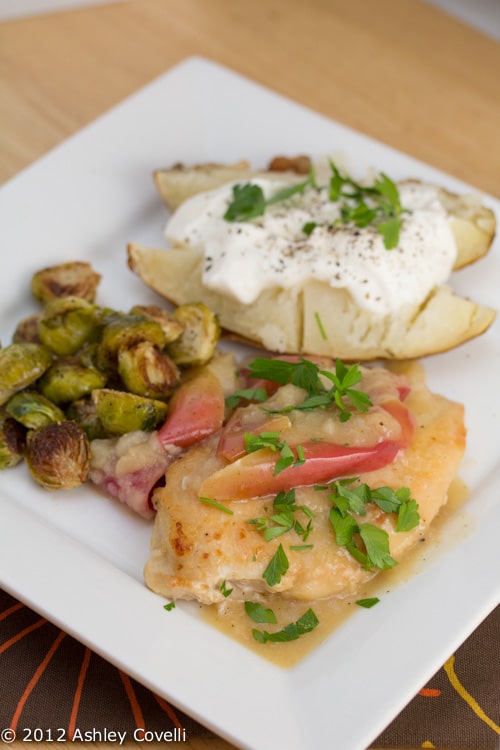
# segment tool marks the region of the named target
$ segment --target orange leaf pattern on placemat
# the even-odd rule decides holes
[[[137,727],[149,731],[184,730],[188,737],[211,737],[211,732],[77,641],[0,589],[0,726],[21,729],[40,727],[56,732],[61,727],[69,739],[76,733],[109,728],[132,735]],[[372,745],[377,748],[434,748],[438,750],[498,750],[500,712],[500,608],[497,608],[415,697]]]

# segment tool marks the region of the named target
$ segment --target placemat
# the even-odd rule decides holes
[[[15,733],[18,740],[34,742],[70,740],[119,742],[120,735],[141,740],[162,732],[163,741],[174,744],[196,737],[212,737],[211,732],[155,694],[4,591],[0,590],[0,746],[13,740]],[[378,738],[372,748],[435,748],[439,750],[497,750],[500,746],[500,606],[477,629]]]

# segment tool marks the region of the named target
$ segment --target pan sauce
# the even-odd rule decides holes
[[[459,539],[467,535],[472,523],[471,519],[465,512],[457,513],[470,494],[461,479],[455,479],[450,486],[447,503],[428,530],[425,540],[414,548],[396,568],[380,572],[354,595],[343,599],[333,598],[306,603],[286,599],[278,595],[272,595],[262,602],[264,606],[272,608],[278,618],[279,626],[255,624],[245,612],[243,602],[230,601],[230,597],[221,605],[201,606],[203,616],[210,624],[267,660],[282,668],[291,668],[316,648],[337,628],[353,614],[361,615],[362,609],[356,604],[357,600],[378,596],[380,602],[374,606],[381,607],[394,588],[405,583],[451,547]],[[279,629],[285,625],[298,619],[309,607],[313,609],[320,623],[316,629],[294,641],[283,643],[259,643],[252,636],[252,628],[263,630]],[[368,618],[370,613],[368,609],[364,614]]]

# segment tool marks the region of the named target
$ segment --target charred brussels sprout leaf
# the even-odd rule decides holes
[[[68,297],[77,297],[82,298],[90,302],[94,301],[101,276],[86,262],[75,261],[44,268],[33,275],[31,284],[32,292],[35,298],[43,303],[48,302],[53,299]]]
[[[81,426],[90,441],[97,439],[103,439],[109,436],[103,426],[101,421],[98,416],[96,407],[92,398],[89,396],[75,401],[70,404],[66,411],[67,418],[76,422]]]
[[[14,395],[6,404],[6,411],[18,422],[28,429],[37,429],[53,422],[63,421],[66,418],[64,412],[48,399],[40,393],[33,391],[21,391]]]
[[[96,334],[99,325],[103,314],[102,309],[88,302],[84,299],[76,297],[66,297],[59,299],[55,299],[47,303],[38,324],[38,332],[40,341],[58,356],[70,356],[76,354],[80,348]]]
[[[78,363],[58,361],[47,370],[39,382],[39,389],[43,395],[55,404],[68,404],[89,394],[95,389],[104,387],[106,383],[106,376],[98,370],[92,367],[87,367]]]
[[[35,382],[49,367],[52,361],[52,355],[45,346],[39,344],[25,342],[12,344],[0,350],[0,405],[6,403],[14,393],[25,388]]]
[[[160,307],[153,305],[144,306],[142,305],[135,305],[130,311],[131,314],[138,315],[149,318],[158,322],[164,331],[166,343],[169,343],[179,338],[184,329],[184,325],[177,319],[174,314]]]
[[[37,483],[49,490],[68,489],[78,486],[86,481],[89,472],[90,460],[90,444],[82,428],[74,422],[70,421],[57,422],[27,433],[26,463],[31,474]]]
[[[145,341],[128,348],[124,348],[119,351],[118,358],[118,372],[127,390],[134,394],[162,400],[169,398],[173,391],[180,381],[180,373],[177,367],[167,354],[149,342]]]
[[[139,430],[148,432],[153,430],[166,419],[167,407],[165,403],[157,400],[122,391],[107,389],[95,389],[91,395],[99,418],[105,430],[112,435],[119,435]]]
[[[181,305],[174,310],[175,318],[184,325],[184,331],[178,339],[170,344],[167,349],[171,357],[178,365],[189,366],[199,366],[204,364],[212,358],[220,336],[220,327],[216,316],[209,308],[202,303]]]
[[[117,313],[110,316],[103,329],[98,351],[98,366],[103,369],[116,369],[119,351],[143,341],[148,341],[162,350],[166,343],[165,334],[160,324],[154,320],[140,315],[121,314]]]
[[[4,412],[0,413],[0,470],[6,469],[16,465],[23,459],[26,442],[26,431],[21,424]]]
[[[13,343],[21,343],[25,342],[30,343],[40,343],[38,332],[38,324],[41,317],[41,313],[36,313],[27,317],[19,322],[14,332],[12,339]]]

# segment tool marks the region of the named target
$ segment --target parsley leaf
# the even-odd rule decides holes
[[[373,566],[382,570],[394,567],[398,563],[391,556],[389,550],[389,536],[384,530],[372,524],[364,523],[359,526],[359,533],[365,545],[368,558]]]
[[[316,186],[315,181],[314,172],[311,170],[306,180],[284,188],[279,190],[266,200],[263,190],[259,185],[251,183],[241,184],[234,185],[232,189],[232,201],[229,205],[223,217],[227,221],[236,222],[244,222],[263,215],[265,213],[266,207],[286,200],[290,198],[295,194],[303,192],[307,186]]]
[[[257,530],[263,532],[265,541],[270,541],[293,529],[305,542],[312,531],[312,520],[315,514],[306,506],[300,506],[295,503],[295,489],[289,491],[282,491],[275,496],[273,503],[273,514],[266,518],[257,518],[249,520],[248,523],[254,524],[257,528]],[[297,511],[302,511],[309,520],[305,528],[294,515]]]
[[[236,391],[224,400],[228,408],[234,408],[238,406],[241,400],[262,402],[268,399],[268,394],[264,388],[257,387],[255,388],[249,388]]]
[[[233,194],[233,200],[228,207],[223,218],[228,221],[246,221],[255,218],[264,214],[266,206],[266,201],[261,187],[255,184],[249,183],[242,185],[238,184],[233,186],[232,192]]]
[[[381,569],[391,568],[398,563],[390,556],[389,537],[386,531],[370,523],[360,524],[357,519],[366,515],[366,505],[371,502],[387,513],[397,513],[396,532],[407,531],[418,525],[420,518],[416,501],[410,497],[410,489],[404,486],[395,491],[389,487],[382,487],[372,490],[365,482],[352,487],[356,480],[352,478],[336,481],[331,485],[329,498],[333,504],[328,518],[335,534],[336,543],[340,546],[344,546],[355,559],[367,568],[375,567]]]
[[[385,247],[388,251],[398,246],[402,221],[401,217],[405,210],[401,205],[399,193],[397,186],[387,175],[381,173],[372,186],[361,185],[348,176],[343,175],[334,163],[330,160],[331,173],[329,198],[334,201],[341,201],[341,217],[340,222],[351,223],[360,228],[364,228],[372,224],[383,237]]]
[[[369,597],[371,598],[367,598],[356,600],[356,602],[355,603],[360,606],[366,608],[370,608],[374,606],[380,602],[380,599],[377,597]]]
[[[420,516],[418,512],[418,505],[414,499],[410,499],[403,503],[402,503],[398,511],[398,519],[396,529],[399,532],[408,531],[418,526],[420,520]]]
[[[321,336],[323,340],[328,340],[328,336],[327,335],[322,321],[320,316],[318,312],[317,311],[314,313],[314,317],[316,321]]]
[[[297,405],[278,410],[280,413],[294,409],[304,411],[336,404],[340,411],[340,418],[343,422],[350,418],[351,413],[346,406],[346,401],[351,402],[359,411],[366,411],[372,403],[367,394],[352,387],[361,381],[362,375],[358,364],[346,365],[340,360],[336,360],[334,373],[327,370],[322,370],[315,362],[302,358],[297,362],[292,362],[276,359],[256,358],[248,365],[251,377],[266,379],[283,385],[289,383],[301,388],[306,391],[307,395],[303,402]],[[324,377],[332,383],[332,388],[326,388],[320,376]]]
[[[247,601],[243,604],[246,612],[253,621],[257,623],[266,623],[277,624],[277,619],[273,610],[269,608],[265,608],[261,603]]]
[[[273,472],[275,476],[285,469],[291,466],[297,466],[305,462],[304,452],[301,446],[297,446],[297,458],[293,451],[286,441],[281,441],[279,432],[263,432],[258,434],[249,433],[245,433],[245,450],[249,453],[265,448],[268,448],[274,451],[279,451],[280,455]]]
[[[296,621],[289,624],[279,631],[272,633],[255,629],[252,632],[254,639],[261,643],[272,642],[287,642],[296,640],[301,636],[310,632],[319,625],[319,621],[312,609],[309,609]]]
[[[354,517],[350,514],[342,515],[341,511],[337,508],[331,508],[329,518],[335,532],[336,542],[339,546],[347,546],[352,540],[354,535],[358,530],[358,525]]]
[[[219,589],[225,598],[226,597],[230,596],[233,591],[233,588],[229,588],[228,589],[227,584],[225,580],[221,582]]]
[[[221,504],[210,498],[204,497],[199,497],[200,502],[211,506],[229,515],[233,515],[233,511],[228,507]]]
[[[351,223],[360,228],[373,225],[382,236],[387,251],[398,246],[402,221],[401,217],[405,210],[401,205],[398,187],[388,176],[381,172],[372,186],[362,185],[347,175],[343,175],[334,163],[330,160],[331,174],[328,188],[330,201],[340,201],[340,218],[337,223]],[[232,200],[223,216],[224,220],[244,222],[264,215],[267,207],[287,200],[296,194],[301,193],[309,186],[318,189],[312,168],[307,178],[303,181],[281,189],[266,199],[262,188],[255,183],[235,184],[232,189]],[[313,221],[304,223],[303,231],[308,237],[318,225]]]
[[[289,562],[282,545],[280,544],[276,552],[271,559],[263,574],[263,577],[269,586],[274,586],[280,582],[283,575],[285,575],[289,567]]]

